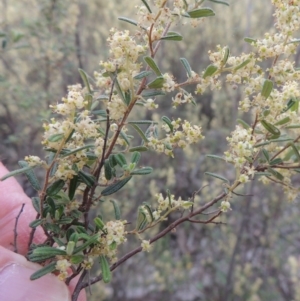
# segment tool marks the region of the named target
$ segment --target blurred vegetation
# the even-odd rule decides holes
[[[186,224],[178,228],[175,232],[156,243],[149,254],[143,253],[129,260],[114,273],[113,281],[109,287],[99,283],[92,288],[93,293],[89,300],[124,301],[128,300],[243,301],[300,300],[300,270],[299,244],[300,240],[299,199],[292,204],[287,203],[282,192],[273,187],[266,187],[256,181],[248,185],[243,197],[237,196],[231,212],[221,215],[222,224],[212,225]],[[67,86],[81,81],[77,68],[83,68],[91,77],[98,68],[99,61],[107,58],[106,38],[111,27],[124,28],[130,26],[117,20],[118,15],[134,18],[134,6],[141,1],[67,0],[1,0],[0,6],[0,99],[0,158],[11,170],[17,166],[17,161],[27,155],[42,155],[40,142],[42,121],[51,115],[47,107],[65,95]],[[233,128],[237,115],[237,104],[241,97],[240,90],[226,85],[221,92],[212,92],[197,98],[197,107],[185,106],[183,110],[172,110],[170,98],[161,99],[159,110],[171,116],[185,118],[202,125],[206,138],[202,144],[185,151],[177,151],[175,159],[154,155],[143,158],[143,163],[154,167],[156,171],[137,190],[133,182],[121,194],[123,201],[121,205],[124,217],[130,222],[136,215],[134,203],[150,202],[156,192],[165,192],[168,187],[174,195],[187,199],[200,187],[204,187],[197,198],[204,203],[217,193],[221,183],[206,178],[203,172],[221,170],[229,179],[233,177],[232,172],[224,163],[206,158],[206,154],[222,155],[226,148],[226,137]],[[164,72],[169,71],[179,80],[185,75],[178,58],[186,57],[197,73],[203,70],[208,64],[208,50],[214,50],[217,44],[229,46],[233,55],[249,51],[248,44],[243,42],[244,36],[259,37],[271,29],[273,20],[270,1],[247,0],[243,1],[230,1],[230,7],[209,3],[216,13],[216,17],[207,19],[198,29],[183,28],[185,40],[180,43],[164,44],[158,56],[158,61]],[[21,178],[22,184],[28,194],[33,194],[26,185],[25,179]],[[124,252],[133,248],[130,240],[124,248]],[[299,48],[295,59],[299,67]],[[137,112],[138,118],[145,112]],[[172,222],[173,215],[166,223]],[[108,211],[113,208],[105,207]]]

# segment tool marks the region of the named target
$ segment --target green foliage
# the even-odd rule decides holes
[[[292,247],[279,250],[286,234],[277,231],[278,245],[269,228],[275,228],[274,216],[283,224],[286,219],[276,195],[291,200],[298,194],[292,182],[299,171],[299,142],[297,117],[299,102],[298,88],[290,82],[299,78],[292,64],[278,76],[274,67],[283,66],[284,61],[281,56],[295,52],[292,47],[299,42],[289,36],[281,45],[288,52],[278,54],[263,48],[265,40],[244,38],[249,45],[242,44],[244,22],[250,23],[250,16],[260,21],[258,30],[254,36],[261,37],[267,21],[258,5],[254,5],[255,14],[247,13],[241,21],[240,12],[244,7],[244,3],[236,3],[230,9],[227,2],[214,0],[206,1],[212,8],[202,7],[203,1],[195,2],[182,1],[180,9],[173,12],[172,17],[189,22],[195,27],[201,18],[207,19],[201,29],[201,42],[188,26],[180,28],[180,34],[175,31],[151,1],[137,1],[144,5],[137,15],[130,12],[137,20],[121,16],[122,26],[134,29],[135,34],[115,30],[110,33],[108,44],[112,49],[106,50],[107,28],[102,29],[104,24],[116,19],[119,10],[124,14],[129,3],[108,3],[99,0],[86,4],[68,1],[52,6],[46,1],[41,1],[39,17],[25,27],[26,35],[6,31],[0,34],[5,60],[23,64],[18,78],[14,69],[1,71],[0,88],[4,90],[0,113],[3,124],[18,124],[10,131],[7,125],[0,130],[9,154],[13,149],[17,157],[23,157],[30,144],[36,149],[39,141],[39,119],[45,119],[43,144],[51,159],[40,162],[30,156],[20,163],[21,169],[12,172],[7,177],[24,173],[39,196],[32,199],[34,208],[42,216],[29,224],[33,228],[41,226],[50,236],[47,242],[50,246],[39,246],[29,254],[30,260],[48,264],[31,277],[36,279],[55,270],[62,280],[66,280],[65,268],[71,266],[77,273],[89,271],[96,256],[101,270],[100,278],[106,283],[111,282],[113,262],[118,262],[117,251],[127,254],[133,247],[133,242],[125,243],[125,237],[130,234],[143,241],[140,248],[149,252],[149,237],[155,241],[157,233],[164,233],[149,257],[150,264],[156,271],[153,287],[162,294],[172,290],[175,297],[189,281],[199,289],[199,297],[212,300],[224,295],[224,300],[273,300],[281,297],[274,292],[274,283],[268,278],[288,279],[290,274],[283,269],[284,263],[274,259],[280,253],[289,258],[288,265],[295,270]],[[253,263],[257,257],[266,274],[270,273],[262,255],[253,255],[252,262],[248,257],[259,249],[271,254],[268,261],[276,273],[261,281]],[[7,50],[16,49],[25,36],[33,58],[37,63],[32,66],[24,65],[24,53],[16,51],[12,56]],[[52,106],[55,117],[51,119],[46,107],[66,92],[61,89],[71,83],[82,82],[83,86],[70,86],[63,102]],[[165,235],[175,229],[172,224],[185,218],[184,222],[173,235],[179,243],[179,254]],[[283,188],[284,194],[272,188],[253,188],[253,182],[257,177],[264,183],[278,184]],[[236,202],[235,197],[244,194],[243,186],[249,194],[258,194],[246,202]],[[18,107],[24,94],[29,98],[20,103],[30,114],[12,114]],[[93,56],[100,48],[102,57],[99,70],[91,77],[98,62]],[[209,226],[202,227],[196,223],[228,223],[212,230]],[[138,275],[134,271],[129,277],[122,277],[124,287]],[[195,284],[195,278],[189,270],[191,266],[197,267],[199,283]],[[209,52],[209,61],[205,53],[215,44],[228,45]],[[201,200],[197,193],[207,184],[214,188],[212,192],[201,191]],[[202,131],[206,132],[206,140],[196,147],[189,145],[203,139]],[[223,34],[229,25],[235,30],[233,35]],[[265,67],[268,58],[273,58],[272,66]],[[41,187],[39,181],[43,176],[47,186]],[[214,199],[216,190],[221,190],[221,197]],[[297,300],[297,290],[288,298]],[[154,207],[147,204],[151,199],[156,199]],[[200,114],[202,128],[192,125],[199,122]],[[200,106],[189,106],[185,103],[200,103]],[[292,270],[293,284],[298,276]],[[81,28],[81,19],[85,20],[86,28]],[[106,11],[101,18],[96,14],[100,11]],[[243,237],[246,229],[255,229]],[[73,100],[72,106],[60,109]],[[40,167],[41,171],[33,172],[34,167]],[[107,195],[115,198],[108,203]],[[14,75],[14,80],[8,81],[9,75]],[[185,240],[191,238],[193,247]],[[84,64],[83,52],[88,59]],[[232,208],[234,213],[224,214]],[[89,220],[88,214],[97,216]],[[67,25],[65,15],[70,15]],[[182,74],[181,62],[186,74]],[[236,103],[242,113],[238,114]],[[168,186],[167,195],[162,194]],[[180,158],[171,161],[169,157]],[[213,36],[209,28],[214,28]]]

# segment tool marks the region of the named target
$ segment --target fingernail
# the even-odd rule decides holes
[[[70,297],[69,292],[67,286],[54,275],[50,274],[44,276],[36,280],[32,281],[30,279],[31,274],[33,274],[36,270],[16,263],[12,263],[7,265],[0,270],[0,300],[19,301],[23,300],[38,301],[69,301]]]

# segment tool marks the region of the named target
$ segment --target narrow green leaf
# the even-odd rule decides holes
[[[127,135],[126,134],[122,129],[120,132],[120,135],[124,141],[125,141],[127,145],[130,145],[130,142]]]
[[[55,134],[51,135],[48,139],[49,142],[57,142],[63,139],[64,138],[64,134]]]
[[[262,149],[262,152],[268,163],[270,160],[270,159],[268,151],[264,149]]]
[[[32,197],[31,200],[32,200],[32,204],[37,213],[41,214],[39,213],[41,213],[40,208],[40,198],[38,197]]]
[[[80,182],[81,182],[87,185],[87,187],[91,187],[95,184],[96,180],[96,178],[94,176],[83,171],[79,171],[78,175]]]
[[[174,41],[180,41],[184,38],[178,33],[174,32],[168,32],[166,36],[161,37],[160,40],[165,40],[169,41],[167,40]]]
[[[224,53],[221,63],[222,63],[222,67],[223,66],[226,64],[230,54],[230,51],[228,46],[227,45],[224,49]]]
[[[288,129],[291,129],[300,128],[300,124],[291,124],[285,127]]]
[[[171,132],[173,132],[173,128],[172,121],[166,116],[164,116],[160,119],[167,124]]]
[[[109,100],[109,96],[107,95],[101,95],[97,96],[96,100]]]
[[[276,127],[270,123],[264,120],[262,120],[260,121],[263,126],[267,131],[276,136],[278,136],[277,139],[280,135],[280,130]]]
[[[218,68],[214,65],[212,64],[208,66],[204,72],[203,77],[203,78],[207,78],[206,77],[214,75],[217,72]]]
[[[249,37],[245,37],[244,40],[246,42],[252,44],[252,43],[256,43],[257,41],[257,39],[254,39]]]
[[[148,84],[148,88],[155,89],[157,89],[162,88],[164,83],[165,83],[165,79],[161,76],[159,76]]]
[[[266,172],[257,172],[253,175],[258,176],[270,176],[273,174]]]
[[[271,167],[273,165],[279,165],[283,163],[283,160],[281,158],[277,158],[271,161],[270,162]]]
[[[103,230],[105,228],[105,224],[102,219],[98,216],[99,217],[94,218],[94,222],[97,227],[101,230]]]
[[[88,77],[85,71],[79,68],[78,70],[83,81],[85,86],[90,94],[92,93],[92,91],[90,87],[89,80],[88,82]]]
[[[101,195],[104,196],[110,195],[116,192],[121,189],[124,185],[126,185],[128,181],[133,177],[131,176],[128,177],[120,181],[109,186],[102,191]]]
[[[76,232],[75,231],[73,228],[69,228],[66,232],[66,237],[68,241],[71,240],[77,242],[78,240],[78,233]],[[75,234],[77,235],[77,240],[75,241],[74,239],[70,239],[74,233]]]
[[[151,57],[147,56],[146,57],[145,55],[144,60],[147,64],[155,73],[159,78],[162,74],[159,68],[156,63]]]
[[[244,67],[251,62],[251,59],[248,59],[246,60],[232,69],[235,71],[236,71]]]
[[[119,95],[126,106],[128,106],[128,104],[124,94],[119,83],[117,78],[114,74],[110,74],[111,79],[114,81],[115,87],[118,93],[118,95]]]
[[[64,187],[65,181],[60,179],[61,180],[58,180],[53,183],[47,188],[46,193],[47,195],[52,196],[56,195],[60,190]]]
[[[143,206],[139,206],[138,211],[138,215],[136,225],[136,229],[139,231],[143,230],[146,226],[148,222],[146,215],[144,211]]]
[[[63,154],[62,153],[62,157],[66,157],[71,155],[74,154],[78,153],[80,151],[87,149],[93,148],[96,146],[93,144],[87,144],[87,145],[80,147],[76,149],[70,150],[72,151],[68,150]]]
[[[134,20],[124,17],[119,17],[118,19],[125,22],[129,23],[133,25],[138,26],[138,23]]]
[[[209,0],[207,1],[213,2],[218,4],[222,4],[228,6],[229,6],[229,3],[225,1],[217,0]]]
[[[104,283],[109,283],[111,281],[112,277],[112,276],[108,262],[105,256],[104,255],[100,255],[99,258],[100,265],[102,274],[102,278]]]
[[[116,220],[120,220],[121,218],[121,213],[120,208],[118,204],[115,200],[111,199],[110,202],[113,204],[115,216]]]
[[[146,124],[148,125],[153,124],[157,124],[159,123],[151,120],[138,120],[136,121],[129,121],[128,124],[135,124],[139,125],[137,124],[143,124],[141,125]]]
[[[129,152],[133,152],[138,151],[139,152],[143,152],[148,150],[148,148],[144,146],[135,146],[137,147],[133,147],[129,149]]]
[[[197,9],[190,11],[188,11],[187,14],[188,14],[190,18],[198,18],[214,16],[215,14],[215,13],[212,9],[208,8],[199,8],[201,9]]]
[[[110,162],[111,167],[115,167],[118,163],[116,160],[115,155],[111,154],[113,155],[110,155],[108,159],[109,159],[109,164]]]
[[[29,255],[29,259],[34,262],[44,261],[44,260],[52,258],[58,255],[66,255],[66,252],[63,250],[57,248],[46,246],[42,246],[44,247],[39,247],[33,250],[34,251],[30,254]]]
[[[144,133],[138,125],[134,124],[130,124],[138,133],[142,139],[146,142],[148,142],[148,140]]]
[[[237,122],[242,125],[245,129],[249,129],[251,126],[247,123],[241,119],[237,119]]]
[[[74,219],[71,217],[66,216],[62,217],[59,221],[58,219],[57,224],[61,224],[66,225],[71,224]]]
[[[74,200],[73,199],[75,195],[76,190],[79,185],[79,179],[77,175],[76,175],[70,180],[68,194],[70,200]]]
[[[116,153],[115,158],[118,164],[121,168],[125,165],[127,165],[127,161],[125,156],[123,155],[125,154],[120,153],[118,154],[117,155]]]
[[[264,109],[263,114],[264,117],[267,117],[270,113],[271,112],[270,109]]]
[[[95,110],[91,112],[92,114],[96,115],[100,115],[102,117],[107,118],[107,114],[106,110]]]
[[[141,156],[140,152],[137,151],[133,152],[133,153],[131,157],[131,162],[137,165],[141,157]]]
[[[34,228],[38,227],[39,226],[43,223],[43,220],[42,219],[38,219],[36,220],[35,220],[31,222],[30,221],[29,227]]]
[[[272,168],[268,168],[268,171],[276,178],[281,181],[284,179],[284,176],[280,173],[274,169]]]
[[[272,81],[268,79],[267,78],[264,82],[262,90],[261,95],[267,99],[270,95],[273,89],[273,81]]]
[[[151,167],[142,167],[144,168],[134,170],[129,174],[134,175],[143,175],[150,174],[153,170],[153,168]]]
[[[149,13],[153,13],[152,12],[146,0],[141,0],[146,7],[149,12]]]
[[[159,91],[153,90],[151,91],[147,91],[142,93],[142,97],[146,99],[149,98],[155,97],[158,96],[162,96],[166,95],[166,93],[162,91]]]
[[[214,155],[208,154],[210,155],[206,155],[206,157],[215,159],[225,161],[225,159],[224,158],[220,156]]]
[[[268,145],[272,142],[268,141],[264,141],[266,142],[259,143],[254,145],[255,149],[256,148],[263,146]]]
[[[180,60],[184,67],[187,73],[188,77],[191,77],[192,75],[192,70],[190,65],[187,60],[188,59],[182,58],[180,58]]]
[[[42,277],[43,276],[52,272],[56,270],[56,261],[54,261],[40,269],[34,273],[30,276],[30,280],[35,280]]]
[[[105,177],[107,180],[111,180],[112,176],[113,178],[113,173],[112,168],[110,164],[109,160],[106,160],[104,163],[104,167]]]
[[[274,139],[271,141],[270,142],[276,143],[280,142],[293,141],[294,139],[288,136],[282,135],[282,136],[276,139]]]
[[[39,182],[33,170],[31,169],[29,170],[24,172],[28,180],[33,188],[38,191],[41,190],[41,187]],[[29,167],[28,163],[25,161],[18,161],[19,166],[22,168],[24,168]]]
[[[286,108],[283,109],[282,112],[283,113],[289,110],[290,109],[292,111],[298,112],[299,104],[299,99],[297,99],[293,97],[288,101]]]
[[[139,73],[133,77],[134,79],[138,80],[148,76],[152,74],[152,71],[143,71]]]
[[[171,194],[169,189],[166,190],[169,204],[169,208],[173,207],[172,206],[172,202],[171,201],[172,197],[171,199]]]
[[[152,213],[152,211],[150,207],[147,203],[143,202],[145,203],[143,203],[144,207],[148,213],[150,217],[151,221],[150,222],[151,224],[154,220],[154,217]]]
[[[291,118],[287,116],[287,117],[284,118],[276,122],[274,125],[283,125],[291,121]]]
[[[218,175],[214,173],[209,172],[205,172],[206,175],[219,179],[225,182],[228,182],[229,184],[229,180],[222,176]]]
[[[79,255],[73,255],[70,257],[70,261],[71,263],[76,265],[82,263],[85,258],[85,256],[83,255],[77,254]]]
[[[73,254],[79,253],[80,252],[84,250],[91,245],[97,243],[99,239],[99,234],[95,234],[95,235],[89,237],[89,239],[84,243],[80,246],[75,248],[73,252]]]
[[[292,148],[295,155],[296,155],[296,159],[298,159],[295,161],[299,162],[300,160],[300,156],[299,151],[295,144],[291,142],[287,144]]]
[[[32,167],[28,166],[29,167],[26,167],[10,172],[3,176],[0,180],[1,181],[3,181],[8,178],[14,176],[24,173],[30,170],[32,170]]]
[[[95,100],[92,104],[90,110],[90,111],[94,111],[95,113],[94,109],[95,111],[95,107],[96,109],[100,103],[99,100]]]

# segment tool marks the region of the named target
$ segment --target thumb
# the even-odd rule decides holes
[[[0,246],[0,300],[19,301],[25,300],[38,301],[42,300],[45,301],[67,301],[71,300],[69,290],[65,284],[52,274],[49,274],[33,281],[30,280],[30,275],[42,267],[40,265],[29,262],[22,256],[12,252]]]

